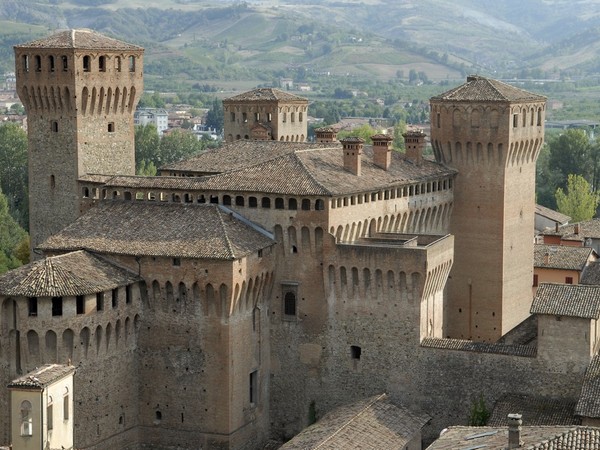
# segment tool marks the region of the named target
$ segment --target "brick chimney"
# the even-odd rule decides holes
[[[508,414],[508,449],[514,449],[522,447],[521,435],[522,423],[522,414]]]
[[[340,141],[343,147],[343,155],[344,169],[358,176],[361,175],[362,152],[365,141],[361,138],[357,137],[348,137]]]
[[[417,165],[421,165],[423,158],[423,153],[425,146],[425,133],[420,130],[416,130],[412,131],[408,131],[402,134],[405,140],[405,158]]]
[[[322,143],[337,142],[337,132],[338,130],[332,127],[322,127],[314,130],[317,143]]]
[[[388,170],[390,166],[391,162],[391,143],[394,139],[390,136],[385,134],[377,134],[370,137],[373,143],[373,154],[374,164],[379,167],[383,168],[384,170]]]

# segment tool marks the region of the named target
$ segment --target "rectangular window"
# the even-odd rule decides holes
[[[28,300],[28,315],[31,316],[37,316],[38,306],[38,301],[37,297],[30,297]]]
[[[130,304],[132,300],[132,289],[131,285],[127,285],[129,286],[126,286],[126,304]]]
[[[287,113],[284,112],[283,115],[282,122],[285,123],[286,123],[287,119]]]
[[[63,400],[63,420],[69,420],[69,395],[64,395]]]
[[[117,308],[118,304],[118,288],[114,288],[116,289],[112,289],[112,296],[111,298],[112,308]]]
[[[104,307],[104,292],[100,292],[96,294],[96,310],[98,311],[102,311]]]
[[[181,259],[178,257],[174,257],[172,263],[173,261],[173,266],[181,266]]]
[[[108,132],[111,133],[115,132],[115,126],[114,122],[109,122],[108,125]]]
[[[299,112],[299,122],[303,122],[303,112]]]
[[[518,127],[518,114],[514,114],[513,117],[513,126],[514,128]]]
[[[67,71],[68,69],[68,60],[67,56],[63,55],[61,58],[62,60],[63,71]]]
[[[54,405],[51,404],[47,405],[47,428],[48,430],[52,430],[53,428],[53,406]]]
[[[58,122],[56,121],[52,121],[51,124],[51,128],[52,132],[58,132]]]
[[[272,120],[272,114],[270,113],[268,113],[267,118],[268,122],[271,122]]]
[[[27,55],[23,55],[22,57],[23,65],[23,69],[25,72],[29,72],[29,56]]]
[[[255,369],[255,371],[251,372],[249,376],[249,399],[251,406],[253,406],[257,403],[258,395],[258,373]]]
[[[255,121],[260,121],[260,114],[261,113],[257,112],[255,114]]]
[[[242,120],[245,124],[247,121],[247,114],[248,113],[244,112],[242,114]]]
[[[62,316],[63,312],[63,298],[61,297],[53,297],[52,300],[52,316]]]
[[[538,276],[539,275],[535,274],[533,276],[533,286],[536,287],[538,286]]]
[[[231,122],[235,122],[235,112],[231,112],[230,114],[230,118]]]
[[[568,284],[573,284],[573,277],[566,277],[565,279],[565,283]]]
[[[83,295],[81,295],[76,297],[76,313],[79,314],[84,314],[85,312],[85,299]]]

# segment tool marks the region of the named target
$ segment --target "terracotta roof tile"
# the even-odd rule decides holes
[[[474,75],[467,77],[467,82],[457,87],[439,95],[431,98],[431,102],[442,101],[456,101],[509,102],[538,101],[545,101],[546,97],[528,92],[497,80],[487,78],[480,76]]]
[[[534,267],[539,268],[561,269],[570,270],[575,270],[579,271],[583,269],[594,252],[592,248],[536,244],[534,247]]]
[[[583,417],[592,418],[600,418],[600,355],[595,355],[589,365],[584,376],[580,397],[575,410],[575,414]]]
[[[587,238],[600,239],[600,218],[595,218],[590,220],[571,224],[564,225],[559,227],[558,232],[554,229],[547,229],[541,234],[551,236],[561,236],[562,239],[567,240],[575,240],[582,241]],[[577,227],[578,233],[575,233]]]
[[[157,256],[233,260],[274,244],[268,233],[238,218],[223,207],[211,204],[200,205],[180,203],[162,203],[123,201],[106,201],[100,203],[63,230],[52,236],[39,247],[43,250],[66,250],[85,249],[101,253],[114,254]]]
[[[592,285],[600,285],[600,261],[594,261],[589,264],[585,268],[581,276],[579,284]]]
[[[280,448],[284,450],[300,449],[304,450],[315,449],[328,450],[339,449],[397,449],[404,448],[411,439],[415,437],[430,419],[428,416],[416,414],[405,407],[393,404],[385,394],[378,396],[359,401],[355,403],[337,408],[326,415],[316,423],[310,426]]]
[[[600,429],[591,427],[575,426],[523,426],[520,434],[523,450],[600,450]],[[426,449],[431,450],[482,449],[508,449],[508,427],[492,427],[488,426],[478,427],[452,426],[445,430],[438,439]]]
[[[454,175],[456,171],[430,160],[423,160],[422,165],[416,165],[398,152],[392,152],[392,163],[387,171],[374,164],[372,146],[364,147],[362,159],[362,175],[358,177],[344,169],[342,147],[338,144],[326,146],[318,145],[280,148],[276,145],[272,147],[276,153],[269,158],[264,153],[270,154],[270,149],[257,141],[248,141],[257,143],[255,151],[248,153],[256,157],[256,161],[244,158],[245,154],[240,154],[235,163],[236,168],[228,172],[198,180],[188,179],[189,189],[199,189],[274,193],[294,195],[343,195],[361,192],[367,192]],[[189,164],[189,168],[200,173],[206,173],[218,166],[218,150],[210,156],[207,166],[203,166],[203,162],[200,157]],[[231,154],[230,147],[223,152],[226,160]],[[179,171],[184,167],[183,163],[178,166]]]
[[[536,203],[535,208],[535,214],[545,217],[561,224],[563,224],[572,219],[568,216],[559,212],[543,206]]]
[[[15,48],[66,48],[80,50],[104,50],[117,51],[122,50],[143,51],[142,47],[127,43],[108,37],[89,29],[72,29],[58,32],[47,37],[15,46]]]
[[[245,101],[252,102],[277,101],[299,101],[307,103],[307,99],[281,90],[276,88],[259,88],[246,92],[242,93],[238,95],[227,98],[223,100],[224,103]]]
[[[451,350],[485,353],[490,353],[526,357],[536,357],[537,350],[535,346],[494,343],[488,343],[457,339],[426,338],[421,341],[421,347],[435,348]]]
[[[37,390],[49,385],[72,372],[76,370],[75,366],[58,364],[46,364],[10,382],[8,386],[10,388],[27,389],[33,389]]]
[[[0,295],[32,297],[54,297],[83,295],[103,291],[130,284],[141,279],[136,274],[114,265],[99,257],[84,251],[78,251],[62,255],[45,258],[18,268],[0,277]]]
[[[543,314],[576,317],[594,319],[600,318],[600,286],[542,283],[538,288],[530,310],[530,314]]]
[[[496,403],[487,424],[489,426],[503,426],[507,424],[507,415],[515,413],[522,414],[523,424],[527,426],[554,425],[577,425],[581,422],[575,418],[575,408],[576,402],[539,397],[523,394],[504,394]]]

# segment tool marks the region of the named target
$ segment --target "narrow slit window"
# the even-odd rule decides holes
[[[85,55],[83,58],[83,71],[86,72],[90,72],[91,68],[91,59],[89,55]]]
[[[99,71],[101,72],[105,72],[106,70],[106,56],[100,56],[98,62],[99,60]]]
[[[135,72],[135,58],[134,56],[130,56],[129,59],[129,72]]]

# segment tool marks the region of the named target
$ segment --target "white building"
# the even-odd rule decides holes
[[[163,109],[153,108],[140,108],[135,111],[134,116],[134,125],[146,125],[151,124],[155,125],[160,136],[162,136],[163,132],[168,128],[168,115],[167,111]]]

